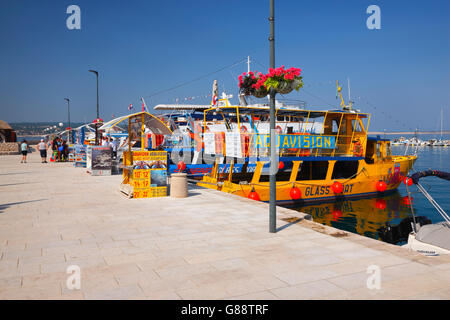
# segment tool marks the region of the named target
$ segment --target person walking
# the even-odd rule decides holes
[[[26,159],[28,151],[28,144],[26,140],[23,140],[21,145],[21,149],[22,157],[21,163],[26,163]]]
[[[41,139],[40,143],[38,145],[38,149],[40,153],[41,157],[42,163],[47,163],[46,159],[47,157],[47,145],[44,141],[44,139]]]
[[[117,143],[115,139],[111,138],[110,139],[110,146],[112,153],[112,159],[116,160],[117,158]]]

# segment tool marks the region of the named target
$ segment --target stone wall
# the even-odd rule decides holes
[[[19,143],[15,142],[12,142],[8,143],[0,143],[0,155],[7,155],[9,154],[16,155],[20,153],[19,150]]]

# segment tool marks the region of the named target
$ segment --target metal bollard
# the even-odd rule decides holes
[[[171,175],[170,184],[170,196],[176,198],[184,198],[188,196],[187,175],[186,173],[175,173]]]

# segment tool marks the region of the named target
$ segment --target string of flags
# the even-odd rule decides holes
[[[190,101],[198,99],[206,99],[211,97],[211,94],[209,94],[207,95],[190,96],[186,97],[179,99],[181,98],[176,98],[174,99],[176,103],[177,103],[181,101]]]

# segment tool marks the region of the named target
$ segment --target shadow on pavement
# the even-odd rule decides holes
[[[9,203],[4,204],[0,204],[0,213],[1,213],[6,209],[12,206],[16,205],[25,204],[23,203],[37,202],[47,200],[49,199],[39,199],[37,200],[23,201],[19,202]]]

